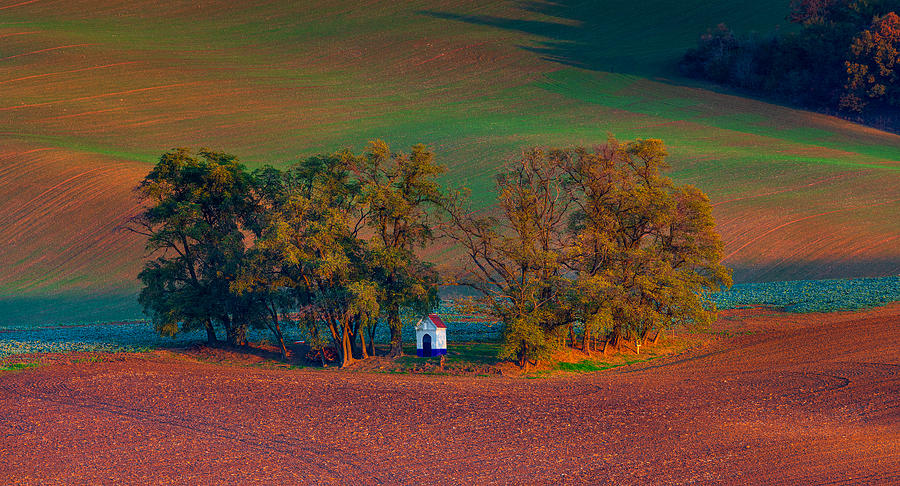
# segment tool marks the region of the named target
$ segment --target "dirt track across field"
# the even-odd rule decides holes
[[[0,374],[0,478],[12,484],[276,484],[489,483],[538,484],[577,483],[658,484],[709,483],[756,484],[900,484],[900,303],[861,313],[790,315],[762,311],[725,314],[716,327],[731,333],[706,347],[679,355],[598,373],[545,379],[450,377],[264,369],[204,363],[172,356],[130,357],[109,362],[56,365]]]

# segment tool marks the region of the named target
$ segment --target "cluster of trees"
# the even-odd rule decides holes
[[[858,114],[867,111],[886,111],[900,107],[900,76],[897,72],[900,61],[900,0],[792,0],[789,20],[799,26],[796,31],[738,37],[723,24],[701,37],[697,47],[688,51],[680,63],[683,74],[703,78],[722,84],[774,95],[802,105],[835,109]]]
[[[480,296],[463,304],[503,322],[503,355],[524,364],[549,356],[559,345],[579,346],[588,352],[597,346],[617,345],[622,338],[643,342],[651,333],[671,326],[705,324],[714,318],[715,308],[704,296],[730,282],[730,272],[721,265],[722,245],[714,227],[709,200],[692,186],[677,186],[659,173],[665,166],[666,149],[659,140],[641,140],[625,144],[612,140],[592,150],[581,148],[558,150],[531,149],[501,170],[497,177],[497,206],[486,210],[473,211],[464,192],[447,193],[435,181],[444,170],[423,145],[414,146],[409,154],[391,152],[386,144],[375,140],[361,156],[347,150],[308,158],[283,171],[269,166],[251,172],[229,155],[202,149],[196,156],[183,148],[166,153],[138,188],[147,208],[133,220],[132,229],[146,235],[151,256],[139,276],[144,285],[139,299],[160,333],[172,335],[182,330],[205,329],[210,342],[216,342],[218,329],[224,329],[229,344],[244,345],[249,325],[270,329],[287,357],[282,332],[284,324],[304,326],[317,350],[334,349],[343,366],[375,354],[374,337],[379,322],[386,322],[391,333],[390,356],[401,355],[401,313],[424,314],[436,306],[439,283],[463,284],[477,290]],[[468,258],[455,275],[442,277],[416,253],[440,236],[456,243]]]
[[[267,166],[252,172],[228,155],[203,149],[195,156],[183,148],[166,153],[138,188],[148,208],[132,221],[131,228],[148,237],[147,247],[152,257],[138,276],[144,285],[138,299],[160,333],[172,335],[180,331],[205,328],[210,342],[217,341],[217,329],[224,329],[229,344],[245,345],[248,326],[269,328],[280,344],[283,357],[287,354],[282,333],[283,321],[306,327],[320,351],[330,342],[344,366],[374,353],[373,337],[381,315],[385,316],[391,331],[391,354],[400,354],[400,310],[405,308],[424,313],[436,305],[438,277],[431,265],[419,259],[414,252],[432,240],[432,219],[442,194],[434,179],[443,171],[423,145],[414,146],[410,154],[392,153],[384,142],[373,142],[362,156],[346,151],[308,158],[284,171]]]
[[[708,293],[731,285],[730,271],[722,265],[722,242],[715,230],[709,200],[697,187],[676,186],[659,172],[666,167],[666,150],[660,140],[638,140],[625,145],[613,139],[593,150],[578,148],[562,150],[531,149],[497,175],[498,207],[495,214],[483,215],[465,209],[465,203],[451,204],[452,238],[464,249],[472,264],[454,279],[480,291],[482,297],[472,305],[504,322],[501,356],[515,359],[522,365],[544,358],[564,343],[590,353],[594,346],[618,346],[620,339],[634,339],[637,350],[650,334],[675,325],[705,325],[715,319],[715,306],[705,298]]]

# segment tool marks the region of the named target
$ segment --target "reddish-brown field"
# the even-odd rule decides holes
[[[136,261],[143,253],[144,241],[122,227],[128,218],[138,213],[140,204],[134,189],[147,171],[141,164],[120,159],[26,144],[13,144],[8,152],[0,151],[0,190],[5,202],[0,209],[0,259],[5,267],[0,273],[0,288],[19,294],[58,289],[115,288],[133,288],[136,280]]]
[[[211,484],[449,483],[605,483],[650,484],[709,483],[754,484],[891,484],[900,479],[900,304],[876,310],[852,313],[789,315],[762,310],[729,312],[713,329],[724,335],[707,346],[683,354],[599,373],[533,380],[505,377],[478,378],[263,369],[210,363],[169,355],[115,357],[112,361],[52,365],[0,375],[0,474],[8,484],[140,483]]]

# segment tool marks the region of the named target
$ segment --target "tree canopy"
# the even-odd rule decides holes
[[[847,81],[844,87],[845,92],[841,99],[841,106],[856,111],[861,111],[869,101],[882,101],[888,105],[900,108],[900,75],[897,71],[900,66],[900,18],[894,11],[875,18],[869,28],[860,32],[854,39],[850,47],[850,57],[845,63],[847,74]]]
[[[436,303],[439,278],[431,265],[419,259],[415,251],[423,248],[434,240],[433,229],[440,214],[437,210],[443,205],[444,195],[435,178],[444,172],[444,167],[435,163],[433,154],[423,145],[415,145],[409,154],[393,153],[382,140],[372,141],[366,152],[358,157],[346,154],[351,168],[360,178],[362,197],[361,203],[368,209],[367,224],[373,233],[369,241],[372,261],[377,268],[378,287],[391,334],[391,356],[398,356],[402,354],[400,309],[404,307],[417,309],[422,315]]]
[[[230,155],[203,149],[195,157],[186,149],[176,149],[163,155],[157,164],[141,183],[138,190],[147,205],[146,209],[132,221],[132,229],[148,236],[147,250],[157,258],[148,261],[139,275],[144,285],[139,300],[161,334],[173,335],[181,330],[205,328],[210,342],[216,342],[216,327],[224,327],[229,342],[236,345],[244,342],[247,325],[255,319],[251,303],[231,292],[230,285],[237,277],[245,255],[247,238],[255,229],[254,204],[247,198],[253,182],[247,170]]]
[[[589,352],[593,335],[603,331],[607,342],[627,337],[639,343],[652,331],[676,325],[704,325],[714,320],[715,308],[704,295],[731,283],[730,273],[722,264],[722,244],[715,230],[708,198],[694,186],[677,186],[659,173],[665,166],[666,151],[660,140],[639,140],[624,144],[613,139],[591,151],[581,147],[559,150],[531,149],[512,162],[497,176],[498,208],[493,214],[478,214],[459,201],[452,208],[453,238],[464,248],[471,263],[456,281],[475,288],[483,295],[479,302],[505,324],[503,355],[516,358],[521,364],[548,356],[567,333],[574,344],[576,324],[582,331],[582,347]]]

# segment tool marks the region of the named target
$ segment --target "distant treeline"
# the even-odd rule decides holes
[[[900,107],[900,33],[900,0],[792,0],[789,20],[800,26],[797,31],[738,35],[722,24],[701,36],[697,47],[688,51],[681,61],[680,68],[685,75],[706,79],[722,84],[772,95],[792,103],[820,109],[838,110],[847,114],[861,114],[890,113]]]

